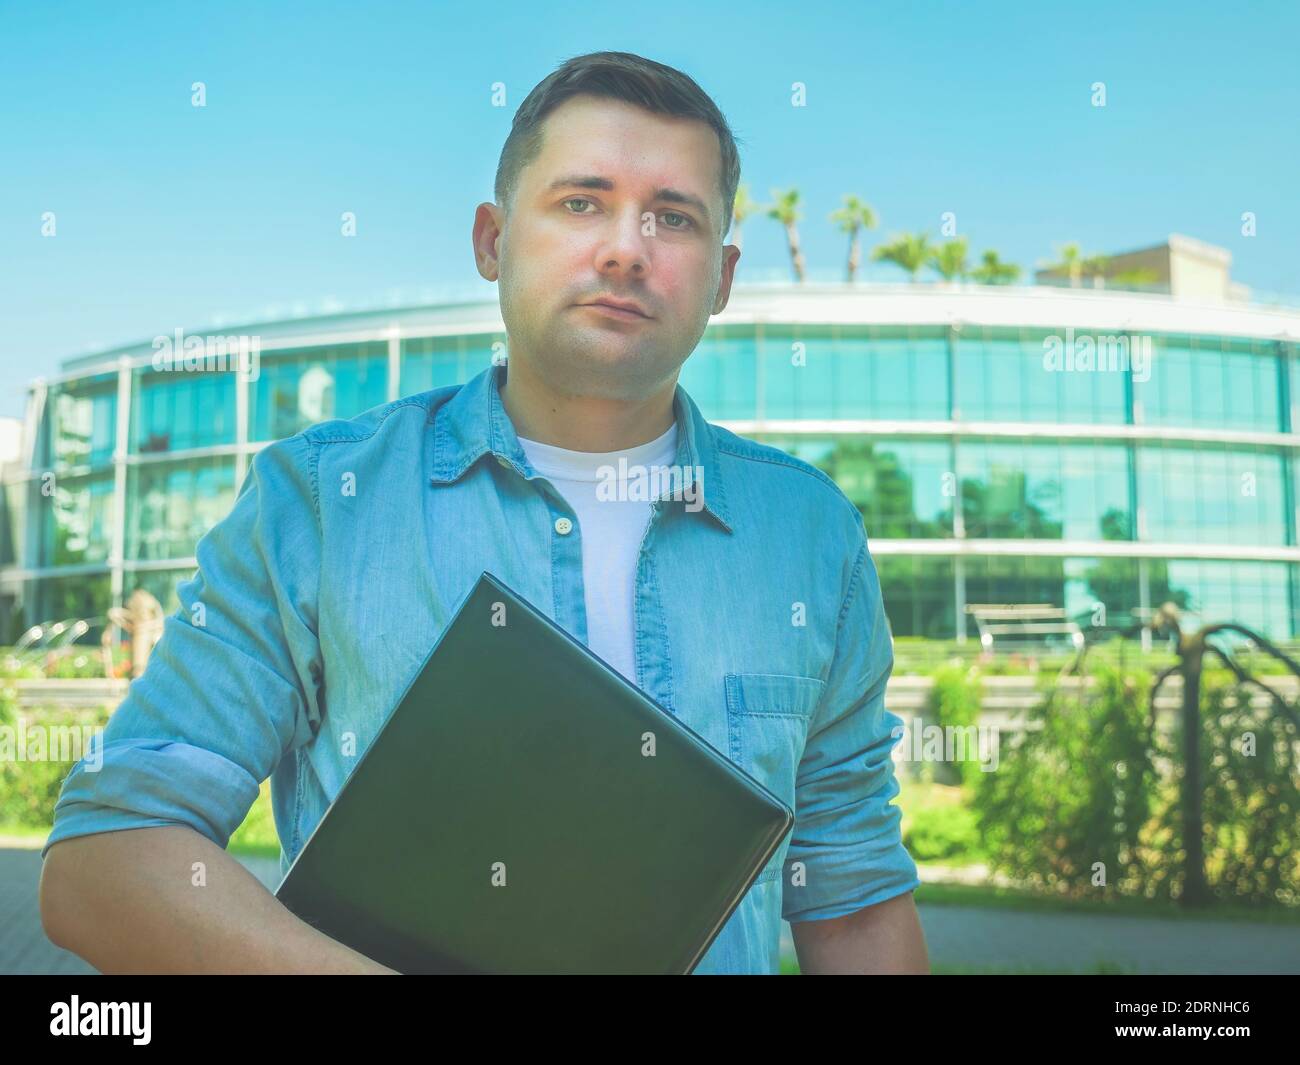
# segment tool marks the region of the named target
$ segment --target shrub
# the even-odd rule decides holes
[[[1162,714],[1162,728],[1153,729],[1148,716],[1150,680],[1146,673],[1124,674],[1109,665],[1095,666],[1095,686],[1076,695],[1050,688],[1028,718],[1042,727],[1027,731],[1002,752],[998,772],[976,775],[974,802],[981,837],[993,867],[1033,884],[1076,896],[1103,891],[1168,901],[1182,897],[1184,886],[1182,714]],[[1300,773],[1296,764],[1297,722],[1294,709],[1252,705],[1251,691],[1223,670],[1203,673],[1199,717],[1204,862],[1207,887],[1214,898],[1241,904],[1300,905]],[[1099,862],[1105,882],[1094,882]]]
[[[1071,894],[1093,894],[1096,863],[1100,863],[1108,889],[1139,891],[1145,875],[1139,848],[1141,832],[1149,817],[1155,773],[1149,753],[1145,710],[1149,681],[1144,674],[1126,675],[1106,665],[1095,670],[1096,688],[1076,694],[1051,686],[1026,719],[1032,725],[1001,750],[998,772],[976,773],[973,807],[991,865],[1031,884]]]
[[[979,670],[957,660],[936,669],[932,675],[933,683],[928,695],[923,715],[913,722],[913,728],[934,724],[939,726],[963,729],[977,726],[981,710],[982,688]],[[922,778],[949,785],[973,782],[972,774],[979,775],[978,761],[969,759],[958,762],[923,762],[918,773]]]
[[[968,807],[960,804],[940,807],[921,807],[912,814],[909,827],[904,836],[904,845],[917,861],[941,861],[955,858],[974,859],[980,856],[980,836],[975,813]]]
[[[1202,675],[1200,760],[1202,792],[1203,844],[1206,884],[1215,899],[1248,904],[1300,905],[1300,771],[1296,759],[1297,728],[1293,716],[1272,706],[1253,706],[1251,690],[1220,670]],[[1156,734],[1155,750],[1158,763],[1169,766],[1168,785],[1162,789],[1151,832],[1150,874],[1146,893],[1152,897],[1175,898],[1182,894],[1184,878],[1182,809],[1183,755],[1182,714],[1177,714],[1167,734]]]
[[[79,736],[84,726],[101,727],[107,723],[109,712],[106,708],[89,709],[44,708],[20,711],[16,708],[11,687],[6,686],[0,697],[0,723],[8,727],[14,751],[0,760],[0,815],[7,822],[29,828],[48,829],[52,826],[54,809],[63,782],[75,762],[71,760],[53,760],[54,751],[46,751],[40,760],[20,759],[15,736],[20,726],[25,730],[38,725],[54,735],[65,729],[76,729]],[[86,751],[78,749],[73,752],[83,756]]]

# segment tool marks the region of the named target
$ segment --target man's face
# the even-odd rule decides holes
[[[508,216],[493,204],[480,204],[473,237],[481,275],[500,282],[500,304],[509,339],[509,360],[527,359],[530,369],[557,389],[573,394],[637,401],[670,381],[697,344],[711,316],[726,306],[739,249],[720,245],[726,227],[719,188],[720,152],[716,133],[704,122],[659,116],[621,101],[578,95],[546,116],[542,154],[522,171]],[[591,306],[602,298],[635,303],[645,316]]]

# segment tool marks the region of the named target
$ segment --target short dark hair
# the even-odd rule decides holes
[[[627,52],[603,51],[571,57],[536,86],[520,105],[502,150],[495,177],[494,192],[498,206],[511,210],[521,170],[540,155],[543,144],[543,119],[564,101],[581,94],[627,101],[655,113],[700,120],[711,126],[718,137],[721,157],[720,189],[724,215],[721,221],[721,236],[725,237],[730,228],[740,176],[740,163],[736,140],[721,110],[693,79],[681,71],[649,59]]]

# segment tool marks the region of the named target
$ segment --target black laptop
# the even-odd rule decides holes
[[[794,823],[790,808],[540,611],[484,571],[294,862],[275,894],[290,910],[332,938],[402,973],[690,973]]]

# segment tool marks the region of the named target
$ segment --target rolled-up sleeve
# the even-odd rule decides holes
[[[82,835],[164,825],[187,825],[224,848],[258,796],[259,788],[285,753],[313,737],[321,720],[323,671],[317,634],[320,538],[310,441],[301,435],[269,445],[256,455],[229,515],[198,541],[196,574],[178,587],[179,610],[168,618],[143,675],[134,680],[102,733],[64,781],[43,855],[59,840]]]
[[[892,802],[900,790],[891,755],[903,721],[884,708],[886,686],[894,662],[878,577],[859,518],[856,528],[857,555],[839,616],[834,657],[820,703],[814,713],[796,781],[796,818],[785,862],[782,913],[789,922],[837,918],[919,887],[917,867],[901,841],[901,812]]]

